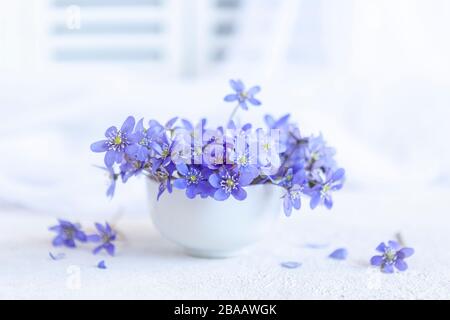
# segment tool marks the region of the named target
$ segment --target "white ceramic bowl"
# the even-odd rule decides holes
[[[280,188],[268,185],[258,185],[245,188],[249,196],[243,201],[238,201],[231,197],[228,201],[220,202],[213,199],[189,199],[185,196],[184,191],[174,189],[172,194],[164,193],[158,202],[151,202],[151,215],[154,225],[165,238],[181,246],[189,255],[206,258],[224,258],[236,255],[265,236],[275,225],[280,217],[282,200],[280,200],[281,194]],[[149,179],[148,184],[152,195],[157,193],[157,184]]]

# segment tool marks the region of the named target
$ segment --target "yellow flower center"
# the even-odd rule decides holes
[[[241,156],[238,158],[238,162],[239,164],[244,166],[248,164],[248,158],[244,155],[245,156]]]
[[[198,178],[196,177],[198,176],[192,175],[190,177],[190,181],[194,183],[196,182]]]
[[[226,180],[226,184],[228,188],[233,189],[235,185],[235,182],[230,178]]]
[[[385,256],[388,261],[393,261],[395,259],[396,253],[394,250],[390,249],[385,252]]]
[[[195,147],[194,151],[194,155],[197,156],[203,155],[202,154],[202,148],[200,147]]]
[[[67,237],[68,238],[70,239],[73,238],[74,234],[74,230],[70,228],[64,228],[63,231]]]
[[[114,139],[114,143],[115,145],[119,145],[123,142],[122,141],[121,135],[120,137],[119,135],[115,137]]]
[[[311,155],[311,159],[315,161],[319,160],[319,154],[315,152]]]
[[[166,158],[169,154],[169,149],[167,148],[165,148],[162,152],[161,156],[164,158]]]
[[[103,234],[102,237],[102,242],[105,243],[106,243],[110,241],[110,237],[106,234]]]

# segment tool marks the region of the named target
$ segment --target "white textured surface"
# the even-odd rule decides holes
[[[228,88],[224,81],[155,84],[147,80],[119,74],[88,79],[62,77],[57,74],[52,81],[44,77],[26,81],[22,78],[1,77],[0,108],[3,117],[0,129],[0,149],[8,153],[0,158],[0,249],[0,298],[176,298],[197,299],[220,298],[404,298],[450,298],[450,218],[448,204],[450,197],[449,159],[447,114],[449,97],[445,85],[433,87],[429,82],[381,80],[379,92],[357,79],[327,78],[286,89],[285,85],[265,88],[261,95],[265,107],[241,114],[245,120],[260,119],[263,114],[291,112],[307,133],[322,131],[329,142],[338,148],[339,163],[348,170],[348,184],[337,196],[333,212],[304,210],[287,220],[280,213],[281,224],[267,240],[246,256],[225,260],[200,260],[185,256],[178,248],[161,239],[151,227],[143,178],[119,186],[114,201],[110,202],[105,198],[105,177],[91,164],[101,164],[102,157],[89,151],[89,143],[102,137],[103,129],[113,123],[119,124],[130,114],[163,120],[175,115],[196,119],[206,115],[216,124],[229,111],[220,100]],[[112,218],[118,211],[125,214],[118,226],[127,236],[115,258],[91,256],[88,248],[67,252],[67,258],[56,262],[47,258],[50,247],[51,235],[47,230],[57,216],[79,221],[86,225]],[[379,242],[389,240],[400,230],[408,244],[416,249],[416,254],[408,260],[410,269],[404,274],[384,275],[368,267],[368,262]],[[337,247],[349,248],[349,260],[342,262],[331,261],[325,257]],[[77,266],[81,272],[81,287],[73,291],[67,283],[72,277],[66,272],[76,270],[70,266]],[[291,260],[303,262],[302,268],[293,270],[282,269],[278,263]],[[317,250],[304,248],[305,243],[330,243],[328,248]],[[103,271],[94,267],[100,259],[105,259],[109,268]]]
[[[332,213],[320,210],[313,213],[306,210],[288,219],[281,217],[281,222],[270,237],[247,254],[239,257],[223,260],[204,260],[186,256],[176,247],[162,239],[151,226],[146,210],[123,217],[117,225],[128,239],[121,242],[118,254],[115,258],[91,256],[88,247],[81,247],[77,250],[53,250],[50,246],[51,234],[45,229],[54,222],[53,217],[31,215],[24,212],[1,212],[2,220],[0,227],[0,298],[94,298],[213,299],[217,298],[230,299],[366,299],[435,299],[450,298],[450,253],[448,246],[450,240],[448,208],[429,205],[449,198],[449,190],[434,189],[419,197],[413,191],[402,194],[381,194],[348,190],[337,196],[335,209]],[[416,254],[408,260],[410,268],[407,272],[390,275],[385,275],[369,267],[368,261],[374,252],[374,247],[381,241],[391,239],[396,231],[401,231],[408,244],[416,249]],[[327,254],[339,247],[346,247],[350,251],[348,260],[339,262],[326,259]],[[302,262],[301,268],[291,270],[280,267],[278,263],[292,260]],[[48,250],[67,253],[67,258],[53,262],[48,256]],[[68,272],[80,270],[80,287],[70,287],[70,280],[74,278]],[[313,249],[305,247],[306,243],[329,244],[327,248]],[[100,259],[105,259],[108,270],[100,270],[95,267]],[[86,225],[101,218],[85,217],[81,221]]]

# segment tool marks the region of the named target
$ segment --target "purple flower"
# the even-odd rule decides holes
[[[324,182],[318,182],[309,192],[311,198],[310,205],[311,209],[315,209],[319,204],[323,202],[325,206],[329,209],[331,209],[333,205],[331,194],[332,191],[336,191],[342,188],[345,176],[345,169],[339,169],[334,172],[330,170],[326,177]]]
[[[235,170],[229,170],[222,166],[218,173],[213,173],[209,178],[209,182],[212,187],[216,189],[213,196],[215,200],[222,201],[226,200],[232,195],[236,199],[240,201],[245,200],[247,196],[246,191],[242,188],[246,185],[241,180],[239,173]]]
[[[387,273],[394,273],[394,267],[400,271],[404,271],[407,270],[408,266],[404,260],[414,254],[414,248],[402,248],[398,242],[394,241],[389,241],[387,246],[385,243],[380,243],[376,250],[383,254],[379,255],[373,256],[370,261],[371,265],[375,266],[380,267],[382,272]]]
[[[122,160],[124,155],[129,151],[130,146],[137,142],[138,142],[136,136],[132,134],[135,124],[135,119],[131,116],[126,119],[126,120],[119,131],[115,126],[110,127],[106,132],[105,135],[107,139],[96,142],[91,145],[91,151],[99,153],[106,152],[104,160],[106,167],[108,168],[112,167],[115,163],[120,163]]]
[[[238,101],[240,107],[245,110],[248,110],[247,100],[251,104],[255,106],[261,105],[261,102],[253,96],[258,93],[262,89],[258,86],[254,86],[248,90],[246,90],[245,86],[241,80],[230,80],[230,84],[231,88],[236,92],[228,95],[223,99],[227,102],[231,102]]]
[[[206,130],[207,119],[201,119],[195,126],[189,121],[185,119],[181,119],[182,127],[177,128],[174,135],[175,145],[175,151],[172,156],[172,160],[174,163],[178,163],[182,162],[187,163],[201,164],[203,160],[203,151],[205,144],[215,133],[213,130]]]
[[[207,123],[207,119],[201,119],[199,123],[198,123],[194,126],[189,120],[185,119],[181,119],[182,124],[183,124],[182,128],[188,132],[193,136],[198,132],[203,133],[205,129],[205,127]]]
[[[316,137],[313,136],[308,139],[308,143],[304,150],[304,155],[307,168],[311,170],[322,168],[327,168],[335,166],[335,161],[333,157],[336,152],[334,148],[327,146],[325,141],[321,135]]]
[[[271,129],[287,129],[289,122],[290,114],[288,114],[284,116],[277,120],[270,115],[266,115],[264,118],[266,125]]]
[[[53,239],[52,244],[56,247],[61,246],[65,246],[71,248],[75,248],[76,246],[75,240],[82,242],[86,242],[87,240],[86,234],[81,230],[81,226],[79,224],[75,224],[65,220],[59,219],[59,225],[54,226],[49,228],[49,230],[57,232],[57,236]]]
[[[295,210],[300,210],[301,206],[301,194],[303,190],[303,187],[299,185],[294,185],[292,188],[288,189],[287,188],[287,192],[284,196],[283,205],[285,215],[289,217],[290,216],[292,212],[292,208],[297,209]]]
[[[153,139],[155,141],[150,144],[154,153],[149,162],[151,165],[152,174],[156,174],[158,170],[162,169],[164,170],[172,164],[172,160],[171,156],[176,145],[176,141],[171,141],[167,136],[166,131],[169,131],[173,133],[176,128],[173,127],[178,119],[178,116],[168,121],[162,131],[155,129]],[[152,126],[159,128],[160,125],[156,125],[156,121]]]
[[[116,185],[117,176],[112,169],[110,172],[110,184],[108,188],[106,193],[107,197],[113,198],[112,197],[114,196]]]
[[[284,145],[280,144],[278,140],[269,133],[265,132],[262,128],[256,130],[258,142],[258,163],[260,167],[261,172],[267,175],[274,175],[279,171],[282,164],[281,158],[281,154],[285,151]]]
[[[144,169],[145,167],[145,162],[144,162],[137,160],[127,160],[129,161],[124,161],[120,166],[120,174],[123,183],[126,183],[130,177],[139,175]]]
[[[192,167],[189,168],[186,164],[181,163],[176,166],[177,170],[181,177],[173,181],[175,187],[179,189],[186,189],[186,196],[191,199],[195,198],[196,194],[202,194],[203,197],[209,195],[211,188],[208,183],[207,180],[209,176],[207,169],[202,170],[198,168]]]
[[[107,197],[113,198],[115,192],[116,184],[117,179],[119,175],[115,173],[114,168],[112,167],[108,168],[97,166],[95,166],[103,170],[107,173],[108,181],[109,181],[109,185],[106,193]]]
[[[54,254],[51,252],[49,252],[49,257],[53,260],[55,261],[60,260],[65,258],[65,254],[64,253],[60,253]]]
[[[143,124],[143,119],[140,119],[136,125],[134,136],[135,141],[136,139],[136,144],[129,147],[128,152],[129,154],[134,156],[137,160],[142,161],[146,161],[150,155],[153,148],[156,144],[157,139],[164,133],[164,127],[156,121],[152,120],[149,123],[149,129],[145,128]]]
[[[154,157],[151,161],[152,165],[152,172],[156,174],[156,171],[162,167],[167,167],[172,161],[171,157],[174,146],[175,146],[175,142],[169,142],[165,136],[163,140],[163,141],[160,145],[156,144],[152,147],[154,147],[155,154],[156,153]]]
[[[303,137],[297,124],[291,122],[289,113],[278,119],[268,115],[264,118],[267,128],[253,128],[251,124],[239,125],[232,120],[239,108],[248,109],[249,104],[257,106],[262,103],[254,97],[260,90],[259,85],[247,89],[241,80],[229,80],[234,93],[225,96],[225,101],[237,103],[224,127],[206,128],[206,118],[195,124],[186,119],[171,118],[164,126],[152,119],[145,127],[144,119],[139,120],[136,125],[133,117],[129,117],[119,130],[113,126],[106,131],[106,139],[92,144],[91,149],[95,152],[106,152],[105,158],[106,170],[109,174],[111,181],[107,192],[107,196],[113,196],[118,178],[124,183],[134,176],[143,175],[159,185],[157,196],[158,200],[165,191],[172,192],[172,187],[184,190],[188,198],[195,198],[198,194],[203,198],[211,197],[219,201],[227,200],[232,196],[240,201],[248,197],[244,187],[251,185],[273,184],[283,188],[285,192],[283,199],[284,211],[287,216],[291,215],[293,209],[301,209],[301,195],[311,196],[310,205],[313,209],[321,203],[330,209],[333,205],[331,194],[342,187],[345,174],[344,169],[338,169],[334,159],[334,149],[328,147],[321,136]]]
[[[304,190],[304,186],[307,182],[306,176],[304,170],[298,170],[295,174],[293,168],[289,168],[286,172],[279,183],[276,183],[286,189],[286,193],[284,196],[283,206],[285,215],[290,216],[292,212],[292,208],[299,210],[301,207],[301,195]]]
[[[238,126],[232,119],[227,125],[227,131],[233,133],[233,138],[236,138],[238,135],[248,133],[251,131],[252,127],[253,126],[249,123],[242,125],[244,126]]]
[[[241,183],[248,185],[252,183],[259,175],[260,173],[257,165],[248,164],[248,163],[244,164],[244,160],[243,160],[245,156],[239,156],[238,161],[237,167],[239,171],[240,175]]]
[[[348,253],[347,249],[343,248],[340,248],[332,252],[328,257],[336,260],[345,260],[347,258],[348,254]]]
[[[240,174],[241,180],[248,186],[255,178],[259,176],[260,171],[257,165],[252,163],[253,159],[248,149],[241,151],[236,150],[232,152],[232,161],[236,166]]]
[[[116,239],[116,233],[107,222],[104,226],[101,223],[97,223],[95,224],[98,234],[88,236],[88,240],[92,242],[101,242],[101,244],[93,250],[94,255],[95,254],[99,253],[102,249],[106,250],[109,255],[114,256],[115,251],[115,247],[113,243]]]
[[[277,120],[270,115],[266,115],[264,118],[266,124],[270,130],[279,130],[281,148],[286,151],[290,158],[297,154],[301,150],[299,143],[304,142],[300,134],[300,132],[297,126],[289,122],[290,114],[286,114]],[[303,144],[301,147],[305,147],[305,143],[301,143]],[[292,164],[288,164],[288,166],[293,166]],[[295,163],[297,161],[290,161]],[[290,159],[292,160],[299,160],[295,159]]]
[[[175,117],[171,119],[166,123],[164,128],[167,130],[172,130],[174,125],[178,119],[178,117]]]
[[[302,264],[298,262],[292,261],[287,261],[289,262],[284,262],[280,264],[283,268],[291,269],[295,269],[300,267]]]
[[[168,182],[164,183],[165,182],[161,182],[159,185],[158,189],[157,200],[158,202],[160,198],[165,191],[167,187]],[[167,181],[169,181],[168,179]]]
[[[104,260],[100,261],[97,265],[97,268],[102,269],[107,269],[107,267]]]
[[[330,245],[327,243],[307,243],[303,246],[306,248],[313,249],[323,249],[328,247]]]
[[[306,176],[304,171],[302,170],[298,170],[294,175],[294,170],[293,168],[289,168],[284,175],[281,180],[278,184],[279,185],[285,188],[290,188],[294,185],[303,185],[306,181]]]
[[[212,170],[217,170],[221,168],[224,164],[228,163],[232,163],[229,157],[232,152],[232,146],[228,145],[223,141],[221,141],[222,137],[221,138],[217,138],[217,140],[210,143],[206,146],[204,151],[203,158],[204,165],[208,168]]]
[[[159,172],[157,176],[154,177],[156,177],[156,181],[159,182],[159,186],[158,191],[157,198],[158,202],[159,200],[162,195],[166,190],[170,193],[172,193],[172,182],[173,178],[172,175],[174,171],[174,169],[176,169],[174,165],[172,167],[172,165],[167,168],[164,168],[164,170]]]

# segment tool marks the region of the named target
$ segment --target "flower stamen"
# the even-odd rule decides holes
[[[239,183],[238,182],[238,177],[235,175],[231,175],[227,172],[222,178],[222,180],[220,183],[220,185],[222,188],[226,193],[230,193],[234,190],[238,188]]]

